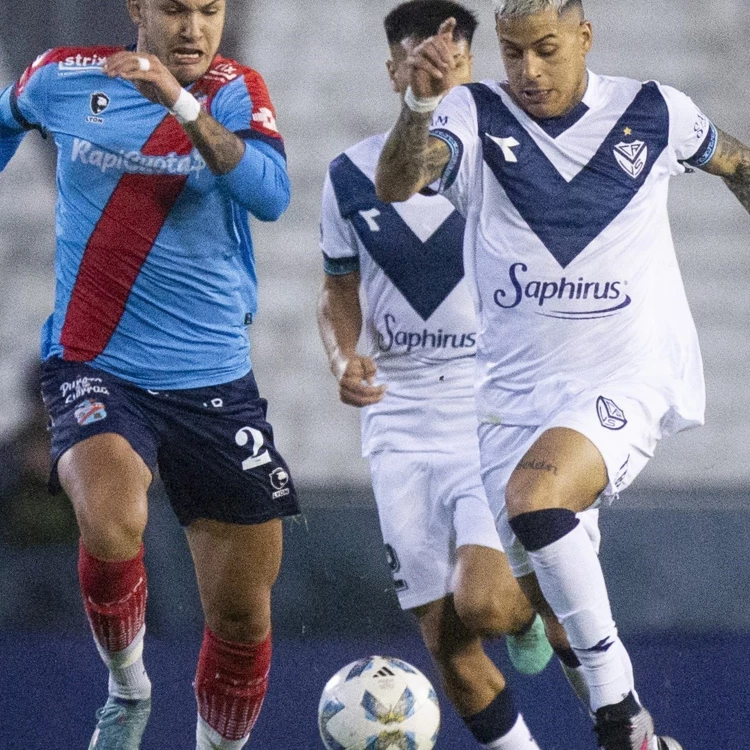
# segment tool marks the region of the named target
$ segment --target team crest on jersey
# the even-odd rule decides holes
[[[104,404],[98,401],[93,401],[87,399],[77,406],[74,412],[75,418],[80,426],[86,426],[102,420],[107,417],[107,412]]]
[[[633,179],[637,179],[642,172],[646,164],[648,156],[648,146],[642,141],[637,140],[631,143],[622,142],[616,145],[613,153],[620,167]]]
[[[90,108],[93,115],[98,115],[108,108],[111,99],[105,94],[100,92],[91,93],[90,102]]]
[[[627,420],[621,408],[616,405],[614,401],[605,397],[601,396],[597,400],[596,406],[599,419],[602,425],[606,428],[612,430],[619,430],[626,426]]]

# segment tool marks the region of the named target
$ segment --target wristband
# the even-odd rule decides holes
[[[183,88],[176,102],[169,110],[172,115],[176,118],[181,125],[194,122],[198,119],[201,111],[201,106],[197,99],[188,91]]]
[[[419,113],[431,113],[437,108],[443,97],[443,95],[419,98],[414,95],[411,86],[408,86],[404,96],[404,102],[411,111]]]

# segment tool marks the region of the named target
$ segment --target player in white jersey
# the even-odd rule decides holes
[[[667,215],[667,180],[692,166],[720,176],[750,212],[750,150],[715,127],[687,96],[662,84],[596,76],[585,67],[593,36],[579,0],[500,0],[495,3],[498,39],[508,79],[450,89],[446,82],[453,68],[452,20],[445,23],[438,34],[412,51],[405,107],[384,148],[375,177],[378,194],[385,201],[401,201],[435,181],[467,219],[467,275],[472,276],[480,317],[477,359],[482,476],[508,558],[530,600],[544,614],[551,643],[560,647],[565,634],[588,685],[600,748],[604,750],[661,750],[680,747],[675,740],[656,736],[651,717],[638,700],[629,658],[617,634],[598,557],[576,513],[611,500],[642,470],[661,437],[703,421],[704,391],[700,354],[673,249]]]
[[[401,607],[415,611],[426,643],[441,674],[448,695],[482,747],[527,750],[537,747],[514,704],[502,674],[484,653],[481,636],[518,633],[507,642],[522,671],[540,672],[552,655],[542,627],[510,571],[481,482],[473,383],[477,321],[463,269],[462,250],[465,221],[446,198],[438,195],[416,195],[397,207],[378,201],[373,183],[375,170],[387,133],[359,142],[332,162],[325,181],[321,221],[325,276],[319,309],[320,332],[344,402],[362,408],[362,453],[369,458],[376,501],[390,565]],[[471,40],[477,22],[472,13],[450,0],[410,0],[390,12],[384,23],[392,57],[387,64],[394,91],[403,96],[407,83],[405,62],[411,49],[436,32],[444,19],[456,17],[456,64],[451,80],[457,84],[471,81]],[[357,354],[358,339],[364,328],[367,354]],[[365,297],[364,317],[359,293]]]

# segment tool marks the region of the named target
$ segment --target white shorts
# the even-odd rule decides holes
[[[401,608],[411,609],[443,598],[453,592],[457,548],[466,545],[478,545],[503,551],[480,478],[479,455],[473,433],[469,450],[458,441],[452,445],[453,453],[380,451],[370,455],[370,465],[374,491],[389,562]]]
[[[622,490],[628,487],[650,459],[661,436],[661,421],[670,410],[662,394],[639,387],[618,386],[604,388],[602,392],[583,394],[569,402],[540,426],[511,426],[480,424],[479,432],[482,478],[490,505],[498,523],[498,531],[514,575],[520,577],[533,572],[525,550],[509,526],[505,501],[505,492],[510,476],[523,456],[542,434],[552,428],[565,427],[583,434],[597,447],[603,458],[608,472],[608,485],[592,508],[578,515],[598,553],[599,548],[598,507],[612,502]]]

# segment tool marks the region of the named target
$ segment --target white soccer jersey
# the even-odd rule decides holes
[[[385,400],[364,410],[363,429],[363,453],[386,448],[401,450],[453,450],[440,436],[449,431],[444,408],[426,404],[428,400],[459,399],[449,408],[454,417],[456,409],[465,413],[456,429],[468,428],[475,435],[474,386],[474,364],[476,348],[476,317],[470,292],[464,279],[463,252],[464,219],[447,199],[439,195],[417,195],[404,203],[388,204],[377,199],[373,182],[376,165],[388,134],[381,134],[360,142],[331,162],[324,186],[321,225],[321,245],[327,274],[338,275],[360,270],[364,302],[364,328],[367,350],[378,365],[377,382],[389,385]]]
[[[716,148],[717,131],[686,95],[657,83],[590,75],[583,102],[565,117],[538,122],[517,106],[500,83],[490,81],[455,88],[442,102],[433,119],[432,134],[448,143],[453,156],[444,173],[441,189],[467,218],[465,263],[479,309],[478,372],[478,409],[480,421],[520,425],[539,424],[575,395],[613,383],[646,383],[664,394],[672,408],[662,427],[665,434],[703,421],[704,385],[699,348],[675,256],[667,213],[668,177],[685,171],[684,161],[700,166],[708,161]]]

